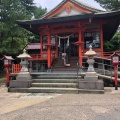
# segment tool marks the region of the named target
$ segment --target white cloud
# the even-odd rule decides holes
[[[48,11],[60,3],[62,0],[34,0],[34,4],[35,2],[37,6],[42,6],[43,8],[47,8],[48,10]],[[93,0],[81,0],[81,1],[90,5],[96,8],[101,9],[102,9],[98,3],[97,3]]]

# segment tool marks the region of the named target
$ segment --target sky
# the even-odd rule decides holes
[[[37,6],[42,6],[42,8],[47,8],[48,12],[50,10],[60,3],[62,0],[34,0],[34,4],[35,2]],[[93,0],[81,0],[81,1],[90,5],[98,9],[102,9],[103,10],[99,5],[98,3],[97,3]]]

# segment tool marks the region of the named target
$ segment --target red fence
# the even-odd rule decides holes
[[[20,72],[20,71],[22,67],[20,64],[13,64],[13,73],[17,73]]]

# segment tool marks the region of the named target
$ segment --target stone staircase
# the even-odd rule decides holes
[[[55,72],[57,73],[32,73],[33,76],[37,76],[38,77],[34,78],[31,84],[31,87],[29,88],[8,88],[8,92],[13,92],[30,93],[51,93],[68,94],[81,94],[79,93],[83,94],[87,93],[88,95],[89,93],[96,94],[102,94],[105,92],[100,90],[84,89],[78,89],[78,81],[79,80],[82,80],[80,76],[78,76],[78,79],[77,81],[77,77],[76,73],[70,73],[66,72],[62,73],[64,72],[59,73]]]
[[[71,57],[69,60],[68,64],[70,64],[70,66],[64,66],[64,62],[63,59],[59,58],[55,64],[53,65],[52,72],[59,72],[63,71],[68,72],[72,72],[77,73],[77,67],[78,57]]]
[[[33,79],[33,83],[32,81],[31,86],[30,88],[9,88],[9,92],[20,92],[35,93],[62,93],[60,94],[65,93],[66,93],[70,94],[68,93],[78,94],[78,88],[77,75],[74,73],[38,73],[40,74],[36,77],[38,78]],[[80,75],[79,78],[80,80]]]

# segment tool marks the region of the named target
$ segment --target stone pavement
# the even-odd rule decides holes
[[[28,93],[8,93],[6,88],[2,85],[0,88],[0,120],[120,120],[120,87],[118,91],[115,91],[114,88],[104,88],[108,91],[104,94],[58,94],[54,94]]]

